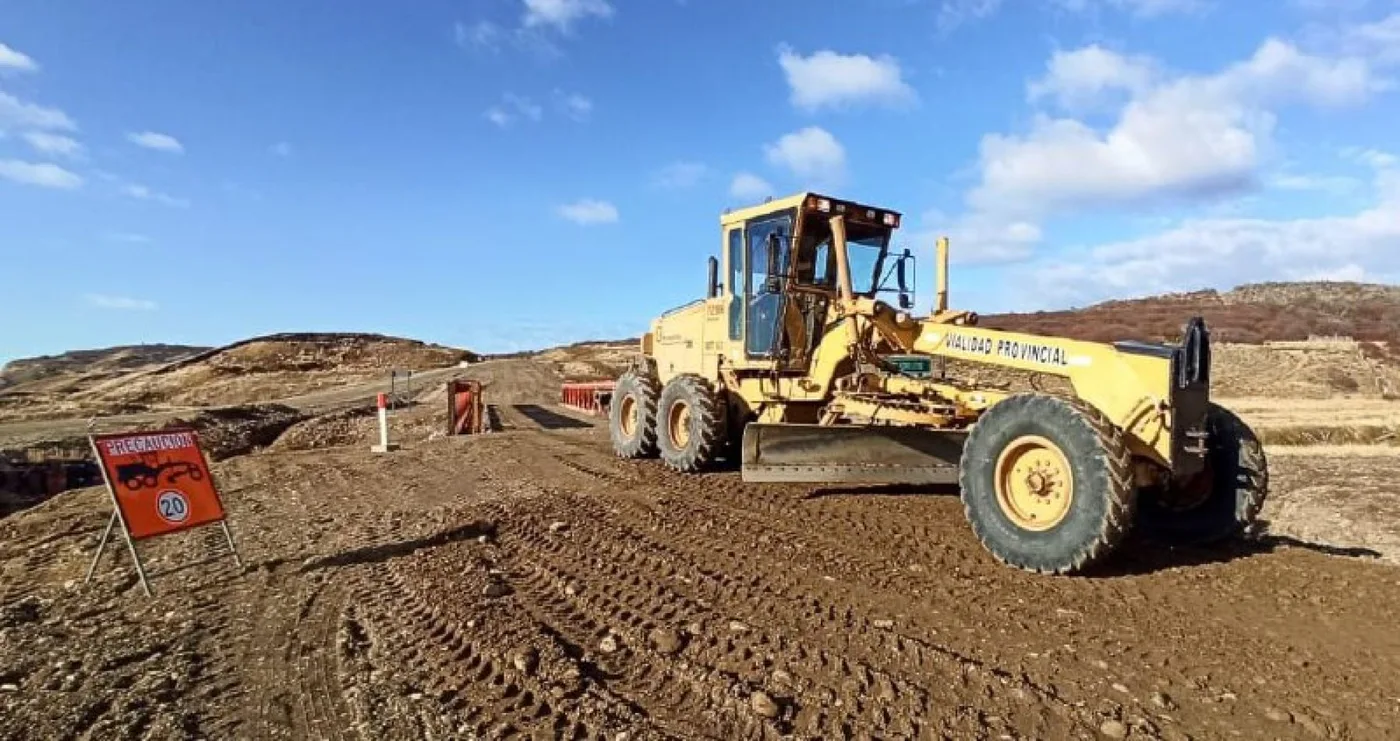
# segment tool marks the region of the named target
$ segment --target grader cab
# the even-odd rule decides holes
[[[744,480],[838,484],[957,484],[973,531],[996,558],[1019,569],[1071,574],[1106,559],[1134,526],[1170,542],[1208,543],[1236,536],[1251,526],[1267,494],[1267,465],[1260,442],[1239,418],[1210,400],[1210,342],[1203,320],[1190,318],[1178,346],[1140,342],[1096,343],[983,328],[976,313],[948,308],[947,239],[938,240],[936,297],[928,316],[913,316],[911,255],[890,246],[902,216],[894,211],[807,192],[721,215],[721,258],[710,258],[707,296],[656,317],[631,368],[617,382],[609,412],[613,447],[622,459],[658,458],[678,472],[695,473],[738,459]],[[1018,392],[955,375],[936,359],[1062,377],[1073,393]]]

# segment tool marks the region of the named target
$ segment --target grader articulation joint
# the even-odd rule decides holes
[[[608,413],[614,450],[623,459],[658,458],[675,470],[693,474],[738,459],[744,481],[864,484],[959,484],[966,517],[983,545],[1003,563],[1038,572],[1075,573],[1101,561],[1116,549],[1132,527],[1173,543],[1217,541],[1239,535],[1252,525],[1267,493],[1267,465],[1260,442],[1238,417],[1210,400],[1210,340],[1203,320],[1192,318],[1177,346],[1142,342],[1096,343],[985,328],[974,313],[948,308],[948,241],[938,239],[935,300],[928,316],[912,316],[911,254],[890,248],[902,216],[893,211],[808,192],[721,215],[721,259],[710,258],[707,296],[655,318],[635,363],[617,381]],[[1057,376],[1068,383],[1071,393],[1016,392],[946,369],[947,364]],[[927,359],[929,373],[908,372],[909,359]]]

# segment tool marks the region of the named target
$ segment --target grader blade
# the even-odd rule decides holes
[[[752,423],[746,426],[742,443],[742,480],[749,482],[838,483],[871,484],[944,484],[957,482],[959,462],[966,433],[961,431],[936,431],[909,427],[877,426]]]

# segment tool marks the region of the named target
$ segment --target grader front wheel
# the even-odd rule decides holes
[[[1061,523],[1070,511],[1074,496],[1073,471],[1063,452],[1053,442],[1039,435],[1028,435],[1015,439],[1003,449],[997,460],[995,485],[998,503],[1003,513],[1019,527],[1030,531],[1045,531]]]
[[[1095,409],[1077,400],[1038,394],[1010,396],[984,413],[967,437],[961,460],[960,482],[966,515],[978,539],[1000,562],[1029,571],[1063,574],[1081,571],[1108,556],[1123,540],[1131,523],[1136,502],[1130,457],[1121,433]]]

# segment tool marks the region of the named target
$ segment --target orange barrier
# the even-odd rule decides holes
[[[599,382],[565,383],[561,389],[561,404],[566,407],[597,416],[606,416],[615,384],[612,380]]]
[[[448,435],[478,434],[484,431],[486,417],[481,385],[479,381],[469,380],[454,380],[448,382]]]

